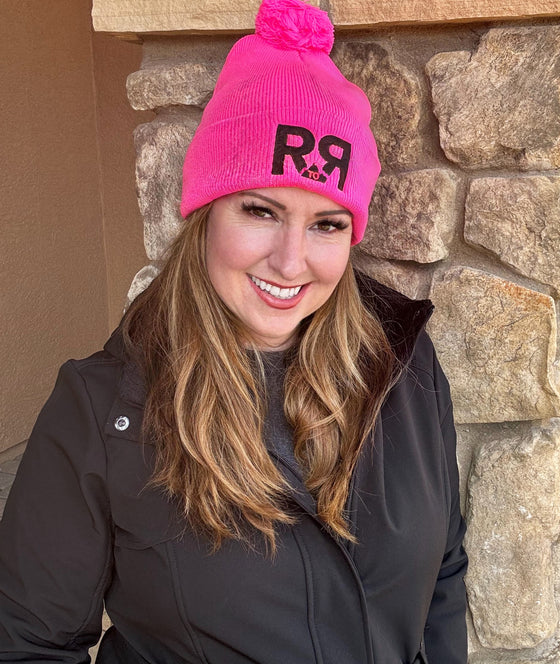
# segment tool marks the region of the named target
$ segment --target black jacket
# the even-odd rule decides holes
[[[364,298],[378,313],[406,369],[385,402],[372,440],[363,450],[353,477],[348,507],[358,545],[336,542],[317,519],[314,501],[293,469],[276,460],[293,488],[292,499],[300,518],[295,526],[279,528],[279,552],[273,560],[236,542],[227,542],[213,555],[204,539],[182,529],[173,505],[157,490],[147,487],[152,465],[152,445],[139,443],[145,393],[135,366],[127,361],[119,335],[113,335],[103,350],[86,359],[67,362],[61,369],[54,391],[38,419],[8,501],[0,531],[0,662],[87,662],[87,649],[99,638],[103,601],[114,624],[100,647],[98,663],[225,664],[464,664],[466,659],[463,522],[460,514],[453,419],[448,386],[423,327],[432,309],[428,301],[414,302],[363,278]]]

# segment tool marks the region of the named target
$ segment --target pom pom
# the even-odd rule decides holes
[[[301,51],[318,50],[329,54],[332,48],[334,40],[334,28],[326,12],[307,4],[301,0],[263,0],[255,20],[256,33],[276,48]]]

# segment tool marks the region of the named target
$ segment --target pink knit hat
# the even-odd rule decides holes
[[[368,206],[380,169],[375,141],[370,129],[371,107],[364,92],[345,78],[329,57],[334,38],[334,29],[326,13],[299,0],[263,0],[256,18],[256,34],[241,38],[230,51],[216,85],[213,96],[204,111],[201,122],[188,149],[184,163],[181,211],[183,216],[224,195],[252,188],[297,187],[324,195],[353,213],[353,245],[363,238],[368,216]]]

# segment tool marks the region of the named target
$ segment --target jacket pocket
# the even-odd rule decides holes
[[[115,547],[137,550],[148,549],[172,540],[177,539],[181,536],[181,531],[179,527],[171,522],[166,522],[156,527],[152,527],[144,531],[131,526],[127,523],[123,528],[123,525],[115,525],[114,532],[114,539]]]

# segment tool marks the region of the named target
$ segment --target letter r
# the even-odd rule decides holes
[[[318,150],[320,155],[326,162],[323,168],[323,172],[330,175],[335,168],[339,168],[338,189],[342,191],[344,186],[348,171],[349,163],[351,152],[351,144],[335,136],[330,135],[326,135],[319,141]],[[342,150],[341,156],[337,157],[330,152],[330,146],[336,146]]]
[[[272,172],[275,175],[280,175],[284,173],[285,156],[290,156],[296,168],[300,173],[308,167],[303,155],[309,154],[313,149],[315,145],[315,140],[313,134],[308,130],[302,127],[279,124],[277,128],[274,149]],[[297,136],[302,140],[301,145],[298,146],[288,145],[288,136]]]

